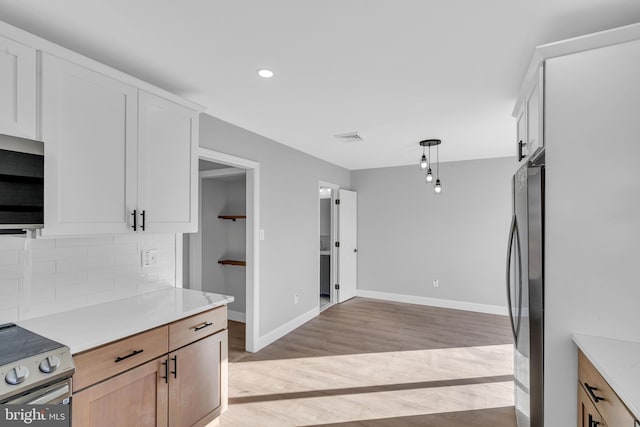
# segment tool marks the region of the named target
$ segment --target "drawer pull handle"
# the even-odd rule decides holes
[[[598,403],[600,401],[605,401],[605,398],[597,396],[594,392],[594,391],[598,391],[598,388],[590,386],[589,384],[585,382],[584,385],[590,395],[593,399],[595,403]]]
[[[165,383],[168,383],[168,379],[169,375],[168,368],[169,361],[167,360],[165,360],[162,364],[164,367],[164,376],[161,376],[161,378],[165,380]]]
[[[174,370],[170,372],[173,374],[174,374],[174,378],[177,378],[177,355],[173,357],[170,359],[174,361]]]
[[[124,360],[137,355],[143,352],[145,350],[141,349],[139,350],[135,350],[131,353],[125,356],[120,356],[115,359],[115,363],[118,363]]]
[[[200,330],[213,325],[213,323],[209,322],[205,322],[204,324],[194,327],[194,331],[196,331],[196,332]]]

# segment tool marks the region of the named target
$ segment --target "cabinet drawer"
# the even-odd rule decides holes
[[[606,426],[587,393],[582,385],[578,383],[578,427],[593,427],[594,423],[599,427],[606,427]]]
[[[214,333],[227,328],[227,306],[222,306],[211,310],[201,313],[173,323],[169,325],[169,352]]]
[[[73,378],[73,391],[75,392],[89,386],[167,353],[168,345],[168,326],[163,326],[84,352],[73,356],[76,367],[76,372]]]
[[[578,359],[579,361],[578,378],[580,383],[604,420],[609,426],[622,427],[633,427],[635,421],[631,414],[623,403],[596,369],[584,354],[580,350]],[[597,403],[594,398],[594,395],[598,397]]]

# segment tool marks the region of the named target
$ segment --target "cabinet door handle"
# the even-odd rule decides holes
[[[177,364],[178,366],[177,359],[177,355],[173,357],[170,359],[174,361],[174,370],[170,372],[174,375],[174,378],[177,378]]]
[[[146,221],[146,210],[142,210],[141,215],[142,219],[142,223],[140,227],[142,231],[145,231]]]
[[[520,140],[518,143],[518,161],[520,161],[525,158],[525,155],[523,153],[523,149],[527,144]]]
[[[161,378],[165,380],[165,383],[168,383],[168,376],[169,378],[168,366],[169,362],[168,359],[161,363],[164,367],[164,376],[161,376]]]
[[[600,424],[600,422],[594,420],[592,415],[590,414],[589,413],[588,423],[588,427],[598,427]]]
[[[115,363],[118,363],[129,358],[137,355],[143,352],[145,350],[141,349],[139,350],[135,350],[131,353],[125,356],[120,356],[115,359]]]
[[[134,209],[132,214],[131,214],[133,217],[133,225],[130,227],[135,231],[137,231],[137,211],[138,210]]]
[[[605,401],[606,399],[602,397],[597,396],[594,392],[599,390],[598,388],[590,386],[589,384],[585,382],[584,385],[590,395],[596,404],[600,401]]]
[[[213,325],[213,323],[209,322],[205,322],[204,324],[194,327],[194,331],[198,331],[205,328]]]

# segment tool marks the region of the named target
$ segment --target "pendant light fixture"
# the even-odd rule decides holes
[[[428,165],[428,159],[425,154],[425,146],[423,146],[423,151],[422,156],[420,160],[420,169],[423,170],[427,169]]]
[[[439,177],[439,146],[441,143],[441,139],[428,139],[419,142],[419,145],[423,147],[423,154],[420,161],[420,166],[421,170],[426,170],[425,181],[430,184],[433,180],[433,175],[430,161],[431,157],[430,150],[431,146],[436,146],[436,178],[434,186],[434,191],[437,195],[441,193],[442,189],[441,181]],[[425,154],[425,147],[428,147],[429,151],[429,159]]]

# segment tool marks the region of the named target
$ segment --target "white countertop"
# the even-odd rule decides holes
[[[627,407],[634,415],[636,419],[640,419],[640,342],[633,342],[601,337],[578,334],[573,334],[573,340],[613,389]]]
[[[181,319],[233,301],[235,297],[199,291],[177,288],[169,288],[132,297],[17,322],[22,327],[68,346],[73,354]]]

